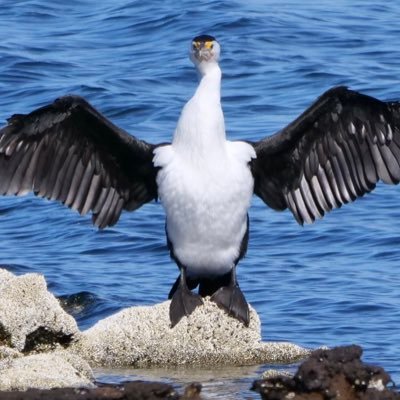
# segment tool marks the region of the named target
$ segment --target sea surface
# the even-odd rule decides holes
[[[1,0],[0,8],[0,122],[14,113],[25,113],[67,93],[81,94],[116,124],[138,137],[152,143],[170,140],[182,107],[196,88],[197,76],[187,56],[191,39],[198,34],[207,33],[216,36],[222,46],[223,104],[229,138],[255,140],[278,131],[297,116],[329,87],[343,85],[386,100],[400,99],[400,8],[397,0],[375,1],[289,1],[235,0],[178,1],[78,0],[62,1],[38,0]],[[290,341],[306,347],[332,346],[356,343],[364,348],[364,361],[385,367],[399,385],[400,378],[400,188],[380,184],[372,194],[331,213],[316,224],[300,227],[289,212],[274,212],[255,197],[250,214],[250,242],[247,256],[239,265],[239,281],[248,300],[261,316],[263,339],[267,341]],[[69,303],[81,329],[85,329],[122,308],[164,301],[178,272],[167,251],[164,234],[164,214],[159,203],[150,203],[133,213],[124,213],[116,226],[99,232],[93,227],[89,217],[84,218],[58,204],[28,196],[23,198],[7,197],[0,198],[0,264],[16,274],[39,272],[45,276],[51,291]],[[118,382],[129,379],[161,379],[178,385],[187,381],[199,380],[205,383],[204,392],[211,398],[258,398],[249,388],[253,379],[270,366],[213,370],[96,370],[97,378],[105,382]]]

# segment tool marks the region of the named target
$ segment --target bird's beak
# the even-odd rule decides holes
[[[205,42],[193,42],[193,50],[195,58],[201,62],[202,60],[207,61],[211,58],[212,54],[211,52],[212,48],[213,45],[211,41],[207,41]]]

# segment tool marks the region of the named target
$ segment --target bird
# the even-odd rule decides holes
[[[179,274],[168,295],[170,300],[169,315],[171,329],[203,303],[206,296],[231,316],[247,327],[250,322],[249,305],[238,283],[236,271],[239,261],[245,256],[249,240],[249,210],[253,195],[258,196],[268,207],[278,211],[289,210],[300,225],[320,219],[328,212],[371,192],[379,181],[396,185],[400,180],[400,102],[382,101],[342,86],[330,88],[314,101],[301,115],[277,132],[257,140],[229,140],[226,134],[221,99],[220,43],[213,36],[202,34],[192,39],[189,54],[199,74],[199,83],[193,95],[183,107],[170,142],[154,144],[144,141],[116,126],[81,96],[66,95],[27,114],[12,115],[0,132],[0,195],[22,195],[31,192],[38,196],[59,202],[83,215],[91,212],[93,223],[100,229],[116,224],[123,210],[132,211],[151,201],[159,201],[166,212],[165,229],[168,249],[179,270]]]

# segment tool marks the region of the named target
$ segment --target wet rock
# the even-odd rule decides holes
[[[268,379],[280,377],[288,377],[290,378],[294,375],[288,371],[285,371],[273,369],[269,369],[265,371],[264,371],[262,375],[262,379]]]
[[[98,322],[95,326],[82,333],[70,349],[86,358],[91,364],[107,366],[131,366],[138,367],[184,365],[248,365],[278,362],[293,362],[309,355],[310,351],[290,343],[261,343],[261,328],[257,313],[251,308],[250,313],[251,317],[249,327],[230,317],[212,302],[205,298],[204,306],[199,307],[188,317],[184,317],[174,328],[170,329],[169,312],[169,301],[154,306],[129,308]]]
[[[263,400],[281,400],[285,399],[304,400],[330,400],[334,399],[351,400],[388,400],[393,399],[400,400],[400,394],[387,386],[391,381],[390,376],[381,368],[365,364],[361,361],[362,349],[358,346],[336,347],[331,350],[316,350],[299,368],[297,372],[293,377],[282,376],[275,376],[255,382],[252,389],[260,393]]]
[[[47,290],[47,286],[43,276],[36,274],[28,274],[20,276],[15,276],[4,269],[0,269],[0,345],[15,349],[21,352],[28,352],[40,349],[52,349],[58,346],[67,346],[78,332],[76,321],[62,309],[57,299]]]
[[[52,400],[56,399],[61,400],[158,400],[162,399],[175,400],[200,400],[197,391],[192,392],[189,386],[183,396],[179,395],[175,389],[170,385],[164,383],[142,382],[132,382],[121,385],[105,385],[101,387],[93,389],[76,389],[68,388],[64,389],[42,390],[38,390],[32,389],[25,392],[0,392],[0,400]]]

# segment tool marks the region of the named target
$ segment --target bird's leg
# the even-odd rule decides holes
[[[217,290],[211,297],[211,301],[215,302],[219,307],[227,311],[229,315],[237,319],[241,322],[246,326],[248,326],[250,321],[250,317],[248,304],[237,282],[236,275],[236,266],[232,268],[231,274],[230,281],[228,286],[224,286]]]
[[[197,294],[191,292],[188,287],[187,283],[186,272],[186,268],[180,265],[180,273],[179,282],[175,284],[171,291],[173,294],[171,299],[170,308],[170,315],[171,327],[173,327],[180,321],[182,317],[188,316],[193,312],[196,307],[203,304],[201,297]]]

